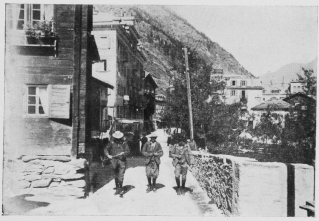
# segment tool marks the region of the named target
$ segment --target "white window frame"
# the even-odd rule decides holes
[[[245,79],[244,81],[243,79],[240,84],[242,86],[247,86],[246,83]]]
[[[53,118],[70,119],[70,85],[60,85],[56,84],[52,85],[51,84],[47,85],[43,84],[42,85],[32,84],[24,85],[23,104],[23,117],[28,118]],[[39,98],[41,97],[40,92],[40,88],[45,88],[46,92],[42,99],[42,106],[44,110],[44,114],[39,114]],[[32,113],[28,113],[28,106],[35,106],[36,110],[34,114]],[[35,95],[29,95],[29,87],[35,87],[36,91]],[[29,104],[29,97],[36,97],[35,105]]]
[[[231,96],[236,96],[236,91],[235,90],[231,90]]]
[[[16,4],[10,3],[12,4],[9,4],[5,7],[8,7],[8,10],[11,10],[12,18],[5,18],[8,20],[12,20],[12,28],[11,30],[23,33],[24,31],[22,27],[22,29],[18,29],[17,24],[18,26],[18,21],[23,19],[19,19],[20,10],[21,5],[24,5],[24,13],[23,24],[27,23],[25,22],[30,22],[33,24],[34,21],[43,21],[44,11],[44,5],[42,4],[36,4],[39,5],[40,5],[40,9],[32,9],[34,4]],[[34,20],[32,14],[33,11],[38,11],[40,10],[40,20]]]
[[[48,93],[49,95],[48,89],[48,85],[25,85],[25,90],[24,105],[25,109],[24,112],[26,117],[47,118],[49,117],[49,98]],[[43,102],[42,101],[42,106],[44,110],[44,114],[40,114],[39,111],[40,104],[39,103],[40,94],[39,90],[40,88],[44,88],[46,89],[46,93],[45,98],[47,103],[46,107],[43,106]],[[34,105],[30,105],[28,101],[29,97],[35,97],[36,99],[36,101]],[[29,95],[29,88],[32,88],[30,87],[35,87],[36,89],[36,94],[34,95]],[[35,106],[35,113],[29,113],[28,111],[28,107],[30,106]]]
[[[103,72],[107,71],[107,60],[99,60],[97,61],[93,61],[93,64],[92,65],[94,66],[93,70],[94,68],[95,72]]]
[[[236,86],[237,82],[236,80],[232,80],[231,82],[231,86]],[[233,83],[234,83],[234,84],[233,85]]]

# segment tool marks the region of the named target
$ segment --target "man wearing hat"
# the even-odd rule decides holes
[[[178,195],[183,194],[184,196],[185,192],[185,186],[187,173],[188,169],[188,165],[192,164],[191,156],[191,152],[188,145],[184,144],[186,143],[182,141],[172,146],[171,145],[169,157],[173,158],[173,165],[175,168],[175,172],[174,170],[175,175],[175,179],[177,184],[177,193]],[[182,176],[182,189],[180,186],[180,176]]]
[[[123,140],[124,135],[121,131],[117,131],[112,134],[113,140],[105,147],[104,152],[104,154],[111,160],[114,172],[115,183],[116,185],[116,190],[115,195],[119,194],[123,191],[122,186],[123,188],[123,183],[126,166],[126,157],[129,152],[129,148],[127,142]]]
[[[152,189],[155,193],[156,191],[156,180],[159,174],[160,157],[164,156],[163,155],[163,151],[161,145],[156,141],[157,135],[157,134],[153,132],[153,133],[149,135],[149,136],[151,140],[150,141],[145,143],[143,147],[142,154],[145,156],[146,174],[148,180],[148,184],[147,193],[151,191]],[[152,180],[153,182],[153,187],[152,184]]]

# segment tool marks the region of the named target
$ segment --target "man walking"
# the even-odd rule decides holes
[[[151,141],[147,142],[143,147],[142,154],[145,156],[146,174],[148,181],[148,187],[146,191],[147,193],[153,190],[155,193],[156,191],[156,180],[159,174],[160,157],[164,156],[163,155],[163,151],[161,145],[156,141],[157,135],[153,132],[150,136]],[[152,186],[152,182],[153,180],[153,184]]]
[[[105,148],[104,150],[104,154],[111,160],[114,172],[115,183],[116,185],[116,190],[115,195],[120,194],[123,190],[123,183],[126,166],[126,158],[129,152],[129,148],[127,143],[128,142],[124,141],[124,134],[119,131],[115,131],[112,136],[114,140],[109,143]]]
[[[184,144],[186,143],[182,141],[177,144],[173,146],[171,146],[170,151],[170,155],[169,157],[173,158],[173,165],[175,168],[175,178],[177,186],[177,195],[183,194],[184,195],[186,191],[185,188],[186,179],[187,175],[188,167],[192,163],[190,158],[191,154],[191,152],[188,145]],[[182,189],[180,186],[180,176],[182,176]]]

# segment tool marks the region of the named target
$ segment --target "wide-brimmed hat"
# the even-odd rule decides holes
[[[118,131],[114,132],[112,135],[114,138],[119,139],[123,137],[124,135],[122,132]]]
[[[147,135],[151,138],[154,137],[158,137],[158,135],[154,132],[153,132],[149,135]]]

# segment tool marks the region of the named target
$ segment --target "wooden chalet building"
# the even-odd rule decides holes
[[[92,76],[92,67],[93,61],[100,60],[94,38],[91,34],[93,14],[93,6],[87,5],[6,4],[5,96],[4,125],[4,164],[22,159],[25,164],[32,160],[39,159],[68,162],[73,161],[78,162],[77,158],[82,158],[90,159],[89,153],[90,139],[92,131],[99,130],[103,127],[103,109],[107,106],[109,90],[115,87]],[[23,188],[51,183],[52,179],[47,178],[38,183],[33,183],[39,180],[23,180]],[[78,179],[83,175],[77,175]]]

